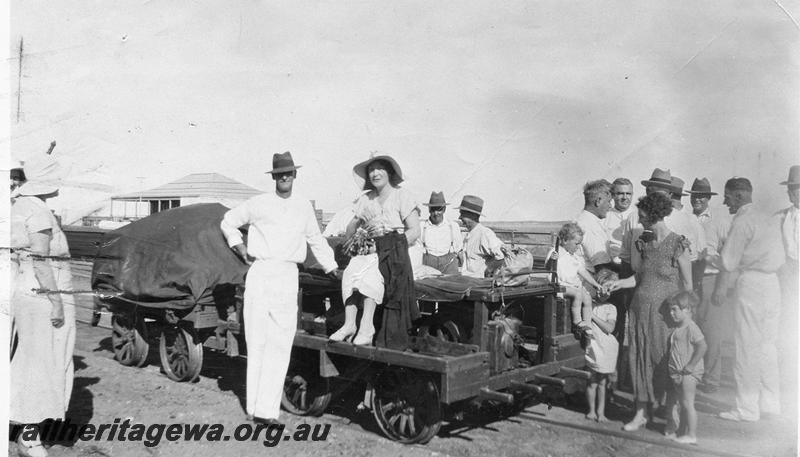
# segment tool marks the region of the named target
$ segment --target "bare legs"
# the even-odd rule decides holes
[[[586,396],[589,407],[589,411],[586,416],[587,419],[599,422],[607,422],[605,415],[606,389],[608,375],[601,373],[592,373],[592,377],[586,389]]]
[[[697,424],[697,414],[694,405],[697,381],[693,376],[683,375],[680,384],[675,385],[673,390],[668,394],[667,403],[669,417],[665,431],[665,435],[674,437],[680,428],[685,433],[675,440],[682,443],[693,444],[697,442],[696,434]],[[680,411],[677,409],[680,404]]]

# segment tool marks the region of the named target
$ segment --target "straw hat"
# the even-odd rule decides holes
[[[484,202],[482,198],[476,196],[470,195],[465,195],[462,199],[460,206],[454,208],[456,209],[473,213],[482,216],[482,211]]]
[[[401,168],[395,159],[388,155],[376,155],[371,152],[369,159],[359,163],[353,167],[354,174],[365,181],[368,181],[367,173],[367,169],[371,163],[380,160],[389,164],[392,168],[397,177],[396,183],[400,183],[404,180]]]

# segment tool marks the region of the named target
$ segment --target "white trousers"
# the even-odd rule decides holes
[[[776,414],[780,412],[779,393],[779,377],[776,342],[780,310],[780,290],[777,275],[752,271],[744,271],[739,277],[736,283],[736,291],[737,297],[734,314],[735,326],[734,330],[735,352],[734,376],[736,383],[736,407],[741,417],[750,420],[758,420],[761,413],[771,413]]]
[[[13,421],[23,423],[36,423],[49,418],[56,419],[63,418],[69,405],[73,383],[73,351],[75,340],[75,317],[74,296],[61,294],[65,318],[64,325],[57,329],[52,326],[50,319],[51,303],[45,295],[37,295],[30,292],[31,287],[38,288],[31,260],[23,260],[12,281],[15,287],[11,307],[19,338],[17,350],[9,367],[9,418]],[[68,263],[51,261],[59,290],[72,290]]]
[[[243,313],[247,352],[246,401],[247,413],[263,419],[278,419],[280,404],[285,378],[288,368],[297,322],[298,269],[296,263],[267,260],[257,260],[250,268],[246,278]]]

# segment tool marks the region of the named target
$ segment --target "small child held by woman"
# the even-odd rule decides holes
[[[591,374],[586,391],[586,398],[590,409],[585,418],[599,422],[606,422],[605,411],[607,385],[610,376],[615,373],[619,347],[617,339],[612,335],[617,320],[617,311],[615,306],[607,302],[609,295],[602,286],[592,309],[591,320],[591,325],[593,336],[589,341],[585,349],[585,360]],[[608,270],[603,270],[598,273],[598,281],[603,284],[616,278],[616,274]]]
[[[563,225],[558,234],[560,244],[557,254],[551,257],[558,260],[557,271],[559,281],[565,290],[564,295],[572,299],[571,313],[574,324],[591,336],[592,306],[592,296],[584,285],[584,281],[597,289],[601,288],[598,283],[586,269],[584,259],[577,251],[583,239],[583,231],[577,223],[570,222]]]
[[[692,319],[692,313],[699,301],[693,292],[682,291],[665,300],[665,309],[671,318],[673,329],[669,337],[669,353],[668,372],[671,379],[671,387],[668,391],[666,407],[669,415],[664,434],[680,443],[696,444],[697,416],[694,404],[697,383],[701,380],[704,372],[703,358],[707,348],[702,332]]]

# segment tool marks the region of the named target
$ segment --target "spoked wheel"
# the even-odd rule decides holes
[[[203,348],[201,343],[195,343],[194,335],[187,329],[176,326],[167,326],[162,331],[160,341],[160,357],[162,366],[167,376],[171,379],[178,382],[193,381],[199,376],[202,367],[203,355]]]
[[[437,387],[432,381],[421,375],[416,375],[405,369],[386,369],[377,378],[374,385],[375,392],[372,398],[372,410],[379,427],[389,438],[405,444],[420,443],[427,443],[438,433],[441,423],[440,399]]]
[[[317,357],[306,357],[310,355],[305,353],[301,356],[293,356],[286,376],[281,404],[285,410],[293,414],[303,416],[321,416],[331,401],[331,396],[329,379],[320,376],[317,364],[312,363]]]
[[[429,325],[420,327],[420,334],[424,334],[426,333],[442,341],[458,343],[461,337],[461,332],[457,325],[453,321],[449,320],[442,323],[433,323]]]
[[[143,366],[146,362],[149,350],[149,345],[146,338],[147,337],[146,330],[143,320],[137,319],[135,315],[124,313],[114,313],[112,317],[112,342],[114,357],[120,364],[127,366],[135,366],[139,367]]]

